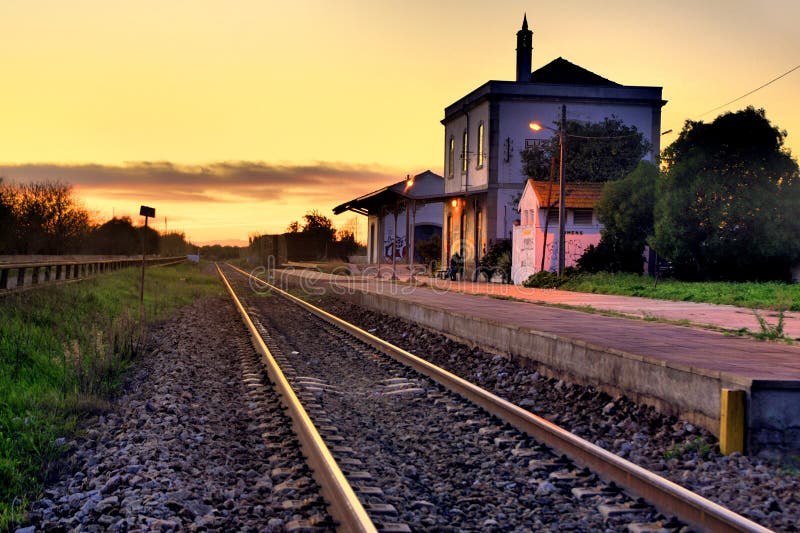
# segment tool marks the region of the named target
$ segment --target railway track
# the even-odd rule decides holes
[[[265,283],[228,264],[218,268],[289,411],[316,478],[340,528],[347,531],[518,530],[567,529],[582,530],[677,531],[686,528],[703,531],[769,531],[759,525],[616,456],[423,360],[270,285],[267,297],[254,295],[250,285]]]

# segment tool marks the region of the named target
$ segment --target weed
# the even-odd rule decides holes
[[[713,450],[713,446],[706,441],[704,437],[696,437],[679,444],[673,443],[672,447],[664,452],[664,457],[666,460],[675,459],[680,459],[690,455],[695,455],[701,458],[708,458]]]
[[[756,338],[763,340],[781,340],[792,341],[784,335],[784,326],[785,312],[783,308],[778,311],[778,320],[775,325],[771,325],[767,321],[757,310],[753,309],[753,312],[759,324],[760,330],[759,332],[751,332],[751,335]]]

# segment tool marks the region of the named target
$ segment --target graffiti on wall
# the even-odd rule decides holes
[[[574,265],[583,254],[590,243],[584,240],[572,239],[567,238],[564,249],[565,263],[568,266]],[[558,241],[554,242],[548,242],[546,246],[546,255],[550,260],[550,266],[549,270],[553,271],[557,271],[558,251]]]
[[[403,236],[399,236],[395,238],[390,237],[384,240],[384,259],[391,262],[392,258],[393,245],[394,243],[395,255],[395,260],[401,260],[406,258],[407,246],[406,238]]]

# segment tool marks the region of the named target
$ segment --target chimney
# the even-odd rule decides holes
[[[528,29],[527,17],[525,13],[523,20],[522,28],[517,32],[516,65],[516,82],[529,82],[532,69],[532,38],[533,32]]]

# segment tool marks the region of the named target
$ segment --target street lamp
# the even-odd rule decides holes
[[[415,242],[415,226],[416,204],[415,200],[412,196],[410,200],[406,200],[406,242],[408,258],[409,274],[409,282],[415,282],[413,263]],[[413,177],[407,174],[405,189],[407,195],[415,182]]]
[[[565,166],[564,162],[565,154],[566,120],[566,106],[562,105],[560,126],[558,130],[540,124],[540,123],[533,121],[528,125],[530,129],[537,132],[546,129],[553,131],[559,135],[559,148],[560,152],[559,175],[559,237],[557,274],[562,277],[565,266],[565,229],[566,221],[565,198]]]

